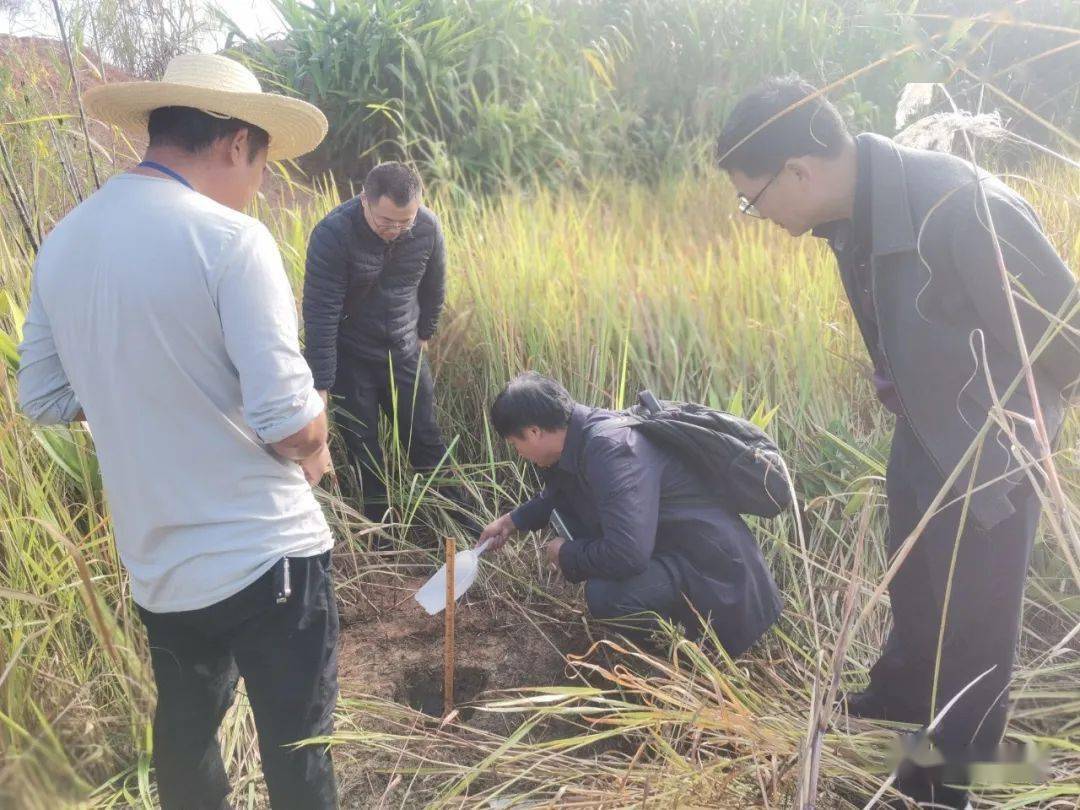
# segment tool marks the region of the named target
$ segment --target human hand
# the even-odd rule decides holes
[[[321,448],[311,455],[298,462],[304,472],[305,478],[310,485],[318,484],[326,473],[333,471],[329,447],[325,442]]]
[[[561,549],[566,542],[564,538],[560,537],[556,537],[548,542],[545,547],[545,551],[548,562],[551,566],[557,570],[561,570],[559,562],[559,554]]]
[[[490,540],[488,548],[497,552],[517,530],[509,512],[487,525],[482,531],[478,539],[480,543]]]

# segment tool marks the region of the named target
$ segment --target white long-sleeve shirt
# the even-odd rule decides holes
[[[324,407],[299,348],[295,302],[274,240],[264,225],[170,179],[121,173],[64,218],[43,243],[36,263],[18,374],[20,404],[27,416],[41,423],[71,422],[81,408],[92,430],[113,519],[118,551],[130,574],[135,602],[154,613],[192,610],[221,601],[254,581],[282,556],[306,556],[325,552],[333,543],[326,521],[298,465],[275,454],[268,445],[295,433],[320,414]]]

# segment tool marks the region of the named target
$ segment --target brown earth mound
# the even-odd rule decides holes
[[[342,694],[376,696],[407,704],[411,695],[431,691],[417,688],[425,673],[442,672],[444,644],[444,615],[429,616],[411,597],[424,580],[423,576],[404,579],[372,580],[345,592],[356,601],[341,610],[340,678]],[[461,693],[455,688],[456,705],[481,692],[550,684],[565,680],[565,653],[583,653],[590,644],[583,624],[571,615],[555,618],[529,612],[485,591],[480,582],[457,604],[455,656],[458,666],[464,670]],[[441,684],[434,684],[431,688],[441,696]],[[469,683],[475,684],[474,695],[468,695]]]
[[[58,40],[42,37],[22,37],[0,34],[0,70],[10,71],[10,78],[17,89],[33,82],[35,89],[42,90],[40,82],[43,77],[57,97],[63,92],[71,102],[70,89],[70,75],[63,46]],[[128,81],[132,78],[122,70],[104,63],[95,52],[87,50],[72,51],[80,86],[84,90],[105,82]],[[46,67],[49,71],[43,75],[36,72],[39,67]]]
[[[45,122],[28,120],[42,116],[77,115],[76,91],[63,45],[59,40],[42,37],[22,37],[0,34],[0,122],[19,121],[17,126],[32,127],[48,126]],[[102,178],[131,167],[145,151],[146,139],[144,134],[124,132],[90,118],[88,127]],[[104,83],[131,81],[133,77],[112,65],[106,64],[94,51],[73,48],[72,54],[79,92]],[[308,195],[305,187],[288,183],[273,173],[266,178],[261,192],[273,207],[294,205]],[[76,117],[64,121],[66,128],[81,139],[81,124]],[[305,178],[293,168],[289,172],[302,184]]]
[[[422,725],[434,730],[444,713],[443,694],[445,615],[428,616],[412,597],[434,567],[430,564],[415,567],[425,575],[404,577],[355,569],[338,558],[338,596],[341,607],[341,636],[339,654],[339,685],[342,699],[356,699],[345,726],[392,730],[381,713],[357,709],[374,697],[416,709],[415,731]],[[525,718],[523,714],[474,711],[471,701],[497,697],[500,691],[571,683],[578,681],[568,669],[566,655],[583,655],[593,642],[580,614],[541,599],[509,597],[492,589],[483,576],[457,605],[455,627],[455,694],[453,722],[484,732],[509,736]],[[378,798],[391,788],[386,757],[348,742],[335,754],[343,808],[360,810],[389,806]],[[577,604],[573,586],[552,582],[559,603]],[[567,731],[562,724],[552,722],[531,734],[546,737]],[[420,799],[411,797],[399,806],[422,806]]]
[[[63,45],[57,40],[41,37],[20,37],[0,34],[0,101],[6,108],[0,112],[6,120],[12,112],[30,112],[31,116],[74,115],[78,113],[75,90]],[[102,83],[130,81],[131,77],[117,68],[103,63],[94,51],[72,50],[79,90],[83,92]],[[125,138],[119,138],[112,128],[91,119],[88,123],[91,138],[110,153],[133,155],[145,146],[145,139],[132,138],[130,147]]]

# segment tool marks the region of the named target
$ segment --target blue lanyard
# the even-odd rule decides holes
[[[188,188],[194,190],[191,185],[182,175],[170,168],[162,164],[152,161],[143,161],[136,165],[138,167],[153,169],[166,175],[181,183]]]

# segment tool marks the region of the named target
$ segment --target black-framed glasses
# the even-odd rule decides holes
[[[745,196],[741,192],[737,194],[739,213],[755,218],[763,218],[761,212],[757,209],[756,205],[771,185],[777,178],[783,168],[772,175],[768,181],[758,192],[752,199]]]
[[[374,225],[379,228],[388,231],[393,231],[400,234],[408,231],[412,229],[416,223],[417,215],[415,215],[407,221],[395,221],[374,213],[370,206],[365,193],[361,192],[362,201]]]
[[[416,221],[416,216],[405,222],[391,220],[381,216],[372,214],[372,219],[379,228],[389,231],[405,232],[412,229]]]

